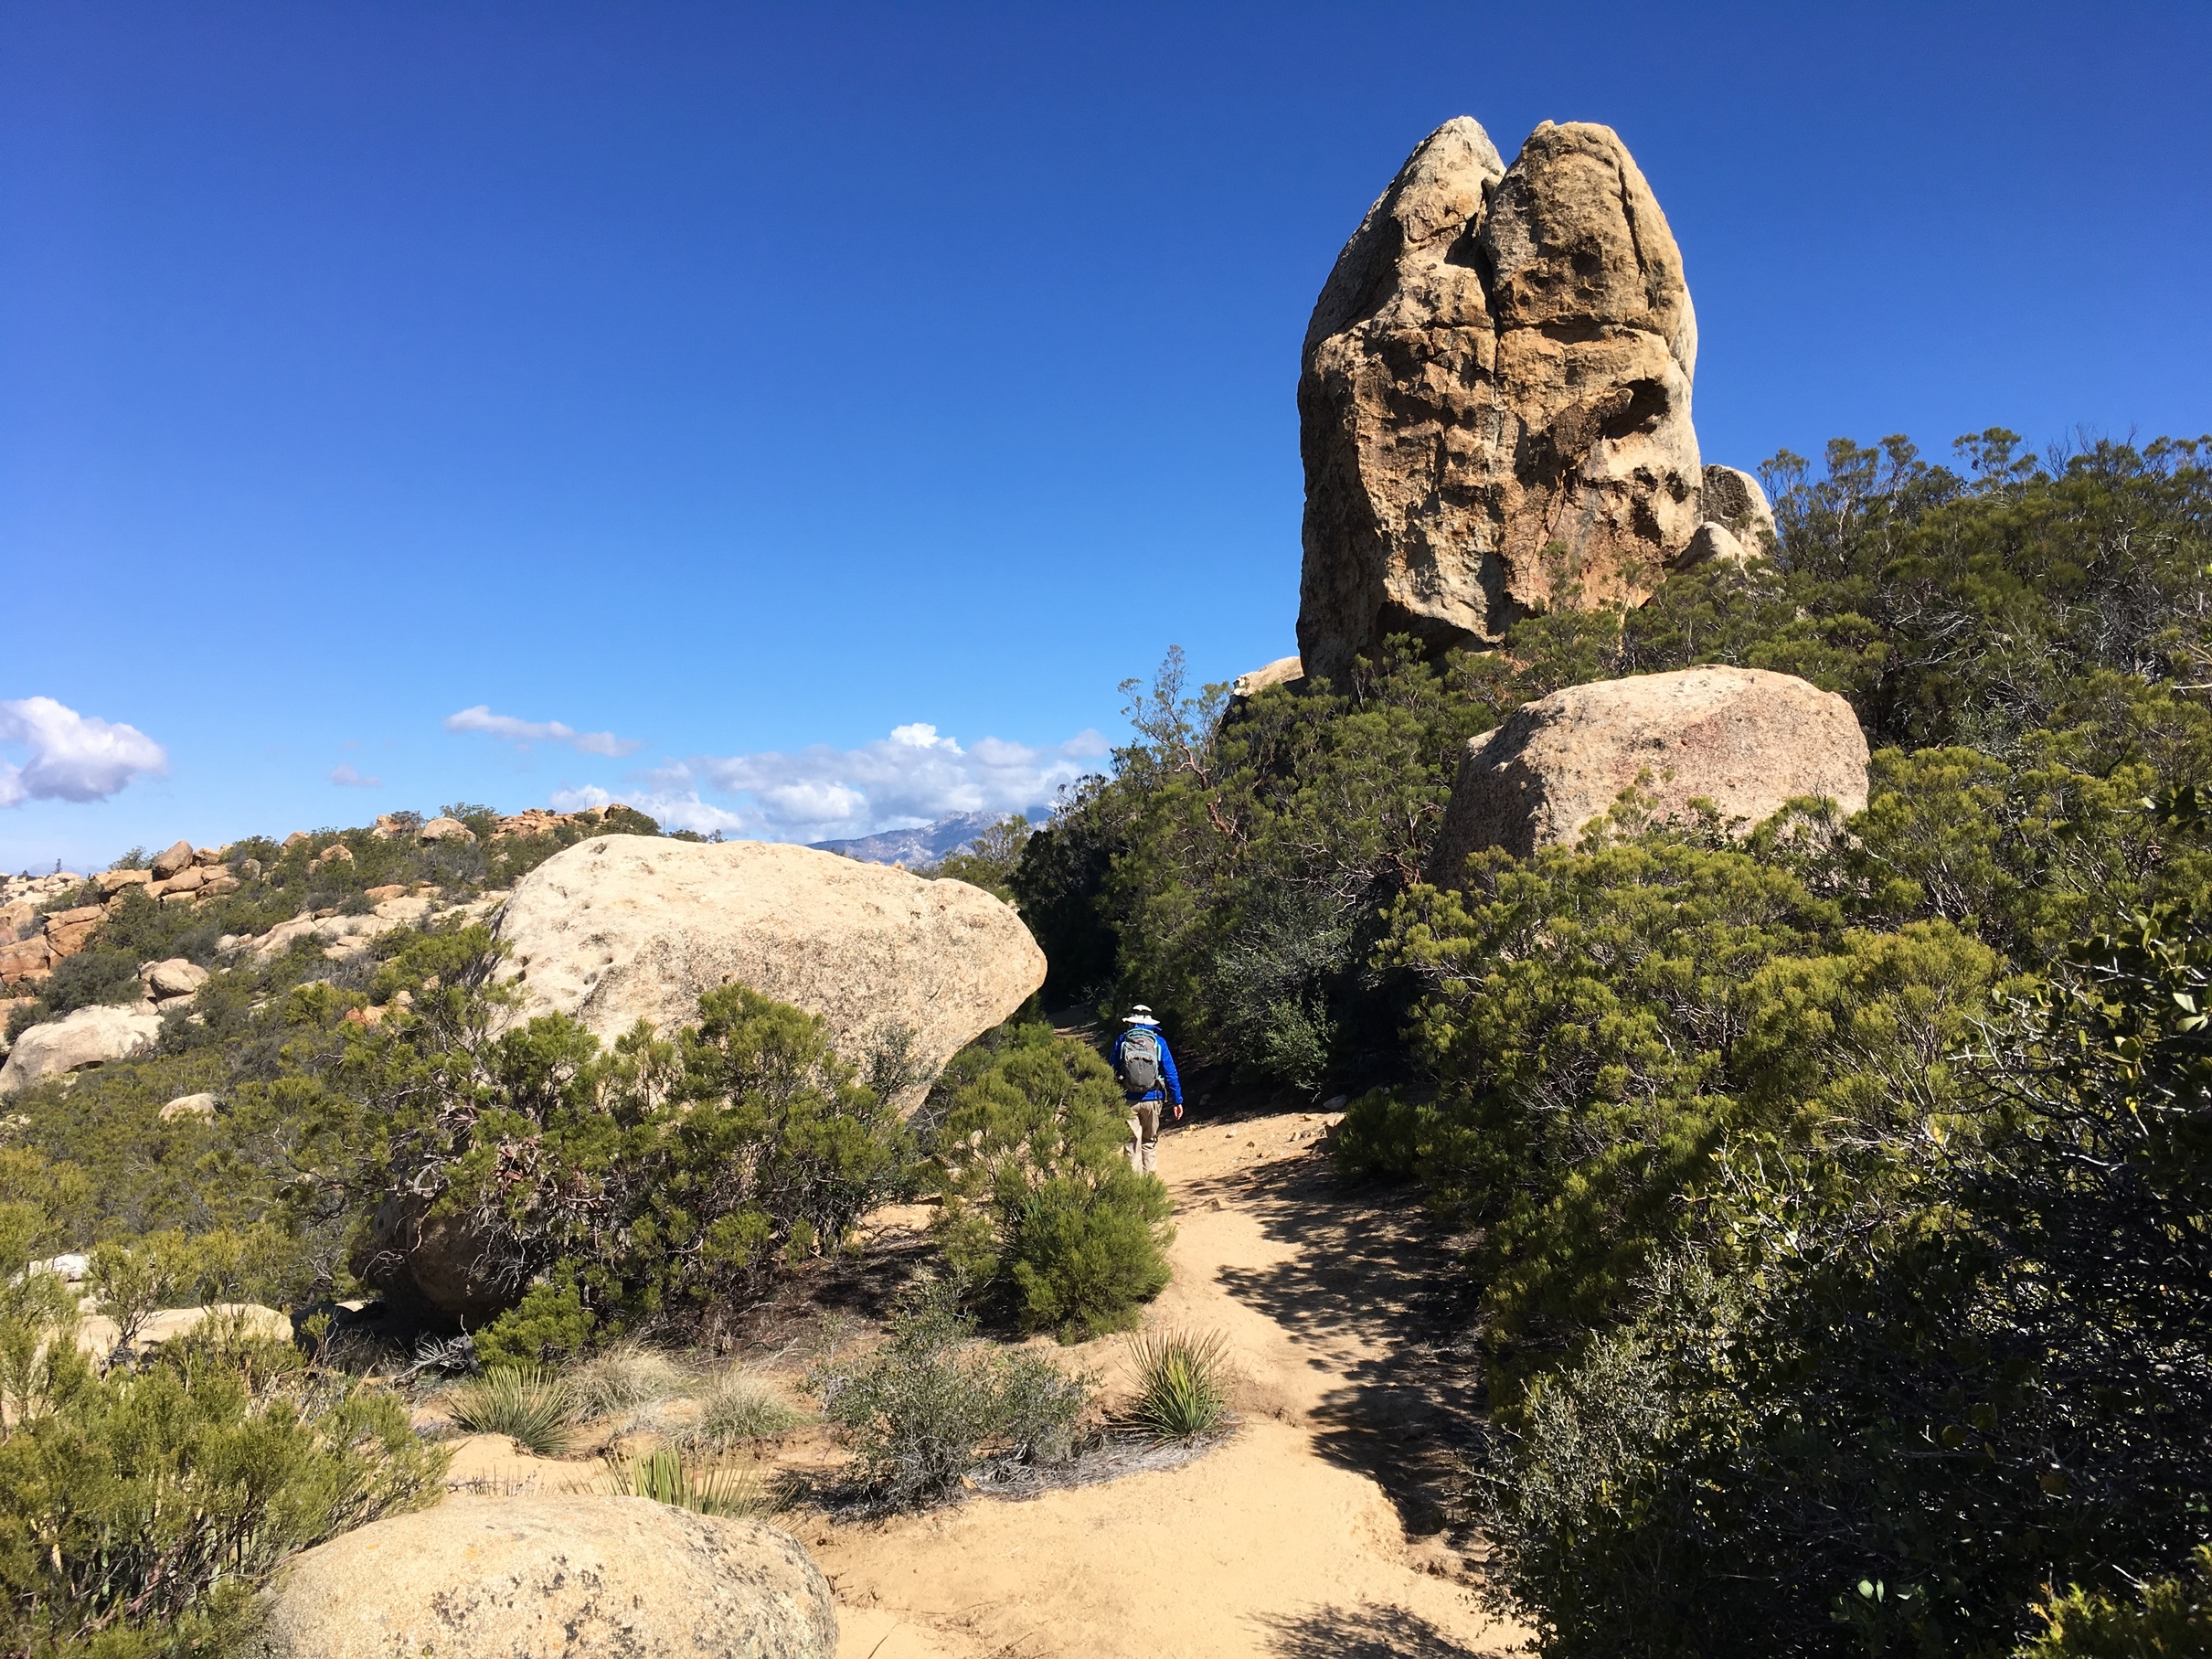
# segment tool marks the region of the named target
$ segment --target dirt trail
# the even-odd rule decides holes
[[[1175,1280],[1153,1310],[1152,1324],[1226,1331],[1237,1360],[1242,1428],[1224,1445],[1190,1464],[1016,1502],[985,1499],[934,1514],[862,1525],[810,1521],[800,1533],[836,1587],[844,1632],[841,1659],[1046,1659],[1049,1656],[1278,1655],[1280,1659],[1430,1659],[1505,1652],[1526,1633],[1479,1612],[1445,1511],[1454,1443],[1463,1439],[1475,1404],[1426,1337],[1453,1325],[1439,1301],[1454,1282],[1409,1202],[1341,1191],[1316,1145],[1327,1119],[1291,1113],[1187,1122],[1164,1137],[1161,1167],[1176,1201]],[[1123,1344],[1114,1339],[1079,1350],[1081,1360],[1117,1381]]]

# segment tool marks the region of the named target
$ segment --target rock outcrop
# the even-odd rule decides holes
[[[429,1511],[386,1518],[307,1551],[284,1569],[253,1652],[265,1659],[553,1659],[558,1655],[619,1654],[631,1659],[831,1659],[837,1650],[837,1623],[830,1586],[799,1544],[787,1534],[760,1523],[705,1516],[642,1497],[453,1498]]]
[[[1016,1011],[1043,983],[1046,959],[1014,910],[978,888],[789,845],[737,842],[713,845],[619,835],[588,839],[558,854],[520,880],[498,926],[514,951],[507,968],[523,981],[526,1014],[563,1012],[609,1040],[643,1018],[666,1030],[695,1018],[700,994],[732,980],[824,1017],[841,1053],[860,1060],[892,1026],[910,1032],[912,1059],[933,1074],[959,1048]]]
[[[7,902],[0,907],[0,985],[37,984],[59,962],[89,947],[110,912],[135,893],[163,905],[195,905],[236,890],[241,884],[218,848],[195,848],[181,839],[156,857],[149,869],[104,871],[91,879],[100,902],[57,910],[38,908],[85,885],[85,878],[67,872],[28,883],[14,882],[0,889]]]
[[[1494,846],[1525,858],[1541,848],[1572,843],[1590,821],[1609,812],[1625,788],[1640,788],[1661,817],[1683,815],[1696,798],[1710,801],[1725,820],[1756,824],[1798,796],[1832,798],[1847,814],[1865,807],[1868,746],[1848,702],[1794,676],[1758,670],[1707,666],[1572,686],[1521,707],[1493,730],[1469,741],[1429,867],[1431,880],[1456,882],[1470,853]]]
[[[1478,123],[1463,116],[1444,124],[1420,145],[1343,250],[1316,303],[1304,344],[1299,395],[1307,493],[1298,640],[1306,672],[1334,677],[1391,633],[1409,633],[1428,647],[1495,643],[1516,618],[1535,609],[1642,602],[1686,548],[1701,520],[1704,477],[1690,411],[1697,330],[1679,252],[1664,215],[1633,159],[1610,128],[1581,123],[1539,125],[1508,169]]]
[[[160,1031],[160,1016],[147,1008],[107,1005],[82,1007],[57,1020],[29,1027],[16,1040],[0,1071],[0,1096],[5,1096],[53,1076],[79,1071],[134,1056],[151,1048]]]
[[[1271,662],[1260,668],[1237,676],[1230,684],[1230,698],[1240,701],[1256,696],[1260,691],[1277,685],[1296,685],[1303,679],[1304,670],[1301,657],[1293,655]]]

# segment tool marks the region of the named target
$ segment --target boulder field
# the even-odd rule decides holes
[[[550,858],[519,882],[498,923],[498,935],[513,948],[505,971],[521,984],[526,1015],[562,1012],[609,1041],[644,1018],[665,1031],[695,1019],[699,994],[732,980],[823,1017],[840,1053],[860,1060],[895,1027],[904,1027],[913,1064],[931,1077],[961,1048],[1015,1012],[1043,984],[1046,959],[1014,910],[980,888],[788,845],[740,842],[705,844],[613,834],[577,844]]]
[[[1524,858],[1543,848],[1571,844],[1630,787],[1642,789],[1660,818],[1685,815],[1692,800],[1708,800],[1726,821],[1745,828],[1771,816],[1794,797],[1826,797],[1849,814],[1866,806],[1868,748],[1849,703],[1795,676],[1754,669],[1706,666],[1573,686],[1523,706],[1466,746],[1431,858],[1430,879],[1455,883],[1471,854],[1495,846]]]

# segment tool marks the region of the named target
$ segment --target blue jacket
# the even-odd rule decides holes
[[[1163,1033],[1157,1026],[1147,1027],[1157,1041],[1164,1089],[1157,1088],[1141,1095],[1124,1090],[1125,1098],[1133,1103],[1161,1100],[1164,1094],[1175,1106],[1181,1107],[1183,1101],[1175,1062]],[[1111,1060],[1119,1075],[1122,1047],[1134,1027],[1125,1027],[1112,1046]]]

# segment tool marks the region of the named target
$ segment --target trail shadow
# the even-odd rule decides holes
[[[1198,1201],[1234,1191],[1236,1205],[1256,1218],[1268,1237],[1296,1247],[1287,1260],[1262,1267],[1223,1267],[1218,1275],[1224,1290],[1329,1359],[1347,1381],[1325,1396],[1310,1419],[1323,1456],[1374,1478],[1415,1535],[1458,1530],[1463,1459],[1479,1442],[1486,1400],[1474,1324],[1476,1292],[1450,1239],[1410,1187],[1345,1183],[1318,1149],[1186,1188]]]
[[[1473,1651],[1455,1643],[1427,1620],[1404,1609],[1372,1607],[1326,1607],[1303,1616],[1264,1617],[1260,1622],[1271,1632],[1270,1650],[1284,1659],[1473,1659]]]

